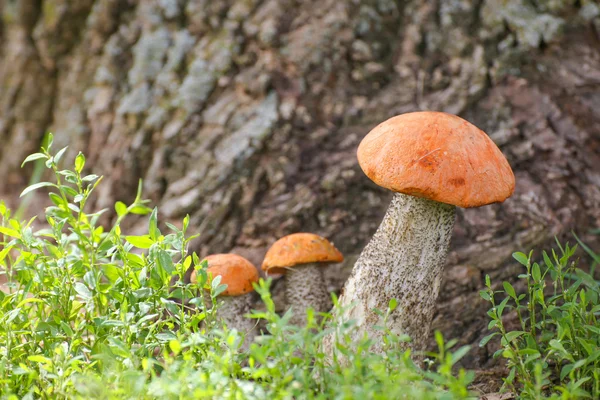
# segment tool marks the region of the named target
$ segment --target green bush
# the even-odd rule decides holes
[[[388,332],[384,356],[370,353],[368,337],[352,347],[345,333],[352,329],[352,323],[342,323],[329,313],[318,318],[310,311],[307,326],[298,327],[288,324],[290,315],[278,316],[269,293],[269,282],[261,281],[257,289],[264,303],[264,311],[255,311],[251,317],[263,322],[266,329],[245,352],[242,347],[244,333],[226,327],[219,318],[217,295],[225,289],[217,277],[206,291],[206,266],[195,253],[189,253],[188,217],[184,219],[179,227],[166,223],[167,234],[159,228],[158,212],[149,208],[141,196],[141,182],[133,204],[115,203],[116,221],[109,230],[98,223],[105,210],[88,213],[85,207],[102,178],[95,175],[84,175],[85,158],[81,153],[76,157],[73,170],[60,169],[59,162],[66,149],[51,155],[52,136],[46,147],[23,162],[44,163],[53,173],[54,181],[34,184],[25,190],[23,195],[40,188],[47,188],[52,205],[45,209],[45,219],[37,230],[35,218],[23,222],[11,217],[11,212],[4,204],[0,205],[0,270],[8,279],[7,289],[0,293],[0,395],[2,399],[24,398],[141,399],[164,398],[267,399],[370,399],[412,398],[419,399],[473,398],[467,387],[474,375],[461,370],[454,374],[452,366],[467,352],[466,346],[450,353],[455,341],[446,343],[438,333],[439,353],[433,354],[429,370],[421,370],[411,361],[410,352],[400,350],[401,339]],[[145,235],[130,236],[122,233],[121,222],[131,214],[149,214],[149,224]],[[336,346],[344,360],[330,359],[323,353],[322,338],[335,329],[340,335]],[[199,278],[197,284],[183,284],[182,279],[185,271],[193,264]],[[204,308],[205,300],[214,303],[212,308]],[[174,275],[174,288],[168,283]]]
[[[488,276],[486,280],[487,289],[480,292],[481,296],[493,305],[488,314],[491,319],[489,326],[494,332],[482,340],[481,345],[485,345],[493,336],[501,336],[501,349],[494,354],[506,358],[511,372],[505,380],[505,387],[519,393],[523,399],[551,398],[555,399],[600,398],[600,324],[597,319],[600,312],[600,283],[593,278],[593,270],[600,261],[600,257],[576,238],[593,259],[591,274],[579,269],[573,259],[577,247],[563,246],[558,242],[558,255],[553,249],[550,255],[543,251],[541,262],[533,262],[532,254],[514,253],[513,257],[526,268],[526,272],[518,277],[526,283],[526,293],[518,294],[510,282],[503,282],[503,290],[494,290]],[[509,309],[515,310],[521,330],[507,330],[501,316]]]

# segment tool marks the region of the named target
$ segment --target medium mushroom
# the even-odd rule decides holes
[[[276,241],[268,251],[262,265],[262,270],[269,274],[284,274],[286,301],[288,307],[292,307],[294,314],[290,322],[297,325],[304,325],[306,321],[306,308],[311,307],[317,312],[328,311],[331,307],[331,300],[323,276],[322,267],[330,263],[337,263],[343,261],[343,256],[339,250],[335,248],[333,244],[323,237],[309,233],[296,233],[284,237]]]
[[[253,284],[259,281],[258,270],[252,263],[243,257],[233,254],[215,254],[205,257],[208,265],[207,272],[213,279],[221,275],[221,284],[227,284],[227,289],[218,296],[220,304],[217,315],[222,318],[229,328],[234,328],[246,334],[246,343],[250,343],[255,335],[252,333],[256,324],[255,320],[243,316],[249,313],[254,305],[254,301],[252,293],[254,291]],[[197,283],[196,271],[194,269],[190,276],[190,283]]]
[[[381,351],[383,332],[374,328],[382,323],[381,318],[372,309],[387,310],[390,299],[397,298],[398,306],[387,321],[391,332],[408,334],[412,339],[414,349],[422,349],[427,340],[438,294],[445,260],[455,217],[455,206],[467,208],[502,202],[513,194],[515,182],[514,175],[506,159],[498,148],[483,131],[459,117],[441,112],[413,112],[391,118],[374,128],[360,143],[357,154],[359,163],[365,174],[377,184],[396,193],[378,229],[357,260],[340,298],[340,306],[348,307],[343,316],[345,320],[355,319],[357,326],[351,333],[352,339],[360,339],[366,332],[374,342],[374,351]]]

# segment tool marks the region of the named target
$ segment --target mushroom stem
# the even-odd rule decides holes
[[[293,315],[290,321],[293,324],[301,326],[306,325],[306,309],[311,306],[317,312],[321,312],[328,311],[331,307],[331,303],[330,296],[324,283],[323,270],[323,266],[318,263],[309,263],[298,265],[293,268],[288,269],[285,276],[285,284],[286,302],[288,307],[292,307]]]
[[[349,333],[353,339],[361,339],[366,331],[374,344],[373,351],[380,352],[383,343],[381,339],[383,332],[374,328],[382,325],[383,320],[372,310],[376,308],[385,313],[392,298],[398,299],[398,307],[388,318],[388,327],[393,333],[409,335],[413,341],[411,348],[422,349],[427,340],[438,294],[444,265],[455,217],[455,206],[407,195],[396,193],[381,224],[371,240],[361,253],[345,286],[339,302],[342,307],[348,307],[351,303],[355,303],[354,307],[348,308],[344,315],[344,320],[355,320],[358,326]]]
[[[257,320],[246,317],[244,315],[249,314],[254,306],[254,301],[252,293],[248,293],[240,296],[219,296],[217,300],[218,304],[217,317],[222,319],[230,330],[234,328],[245,334],[245,341],[242,347],[246,351],[252,342],[257,333],[255,328],[256,326]]]

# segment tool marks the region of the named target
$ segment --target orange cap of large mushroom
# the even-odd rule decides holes
[[[307,233],[296,233],[284,237],[276,241],[268,251],[262,264],[262,270],[268,273],[285,273],[287,267],[291,267],[295,265],[318,262],[328,263],[331,262],[341,262],[344,258],[341,252],[335,248],[333,244],[326,239],[315,234]]]
[[[239,296],[253,291],[253,283],[258,282],[259,277],[257,268],[249,261],[243,257],[233,254],[216,254],[205,257],[208,265],[207,272],[212,275],[213,279],[217,276],[221,276],[221,284],[225,284],[229,287],[220,295],[233,296]],[[195,269],[189,279],[193,283],[197,283]]]
[[[508,162],[499,149],[485,133],[469,122],[457,116],[445,113],[424,111],[409,113],[393,117],[380,124],[368,133],[359,145],[357,153],[359,164],[367,176],[377,184],[393,191],[466,208],[480,206],[503,201],[512,195],[515,185],[514,175]]]

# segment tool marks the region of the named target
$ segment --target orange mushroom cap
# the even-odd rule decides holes
[[[229,287],[220,295],[231,296],[239,296],[253,291],[253,283],[258,282],[259,277],[257,268],[249,261],[243,257],[233,254],[216,254],[210,255],[205,258],[208,264],[207,272],[214,278],[221,275],[221,284],[225,284]],[[197,283],[196,274],[195,269],[190,276],[191,283]]]
[[[514,175],[508,162],[494,142],[480,129],[460,117],[446,113],[425,111],[404,114],[393,117],[378,125],[365,136],[358,148],[357,155],[359,163],[365,174],[378,185],[397,192],[466,208],[480,206],[503,201],[512,195],[515,185]]]
[[[326,239],[315,234],[307,233],[296,233],[284,237],[276,241],[268,251],[262,265],[262,270],[268,273],[286,273],[286,267],[290,267],[301,264],[320,262],[326,263],[333,262],[341,262],[344,258],[341,252],[335,248],[333,244]]]

